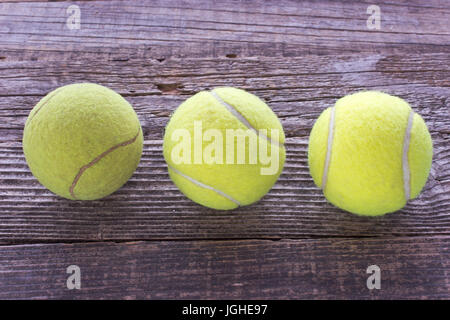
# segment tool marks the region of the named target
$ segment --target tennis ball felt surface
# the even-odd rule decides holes
[[[432,141],[426,125],[420,115],[414,112],[406,101],[394,96],[374,91],[365,91],[346,96],[338,100],[333,108],[326,109],[317,120],[310,134],[308,156],[310,171],[316,185],[322,188],[327,199],[337,207],[356,214],[368,216],[378,216],[401,209],[409,199],[417,197],[425,184],[431,167],[432,155]]]
[[[163,147],[165,159],[168,165],[170,177],[180,190],[190,199],[204,206],[221,210],[227,210],[254,203],[264,196],[271,188],[281,173],[285,161],[284,132],[280,122],[275,114],[264,102],[254,95],[239,89],[226,87],[212,90],[199,92],[181,104],[172,116],[166,127]],[[227,150],[226,131],[230,129],[241,129],[246,132],[260,144],[266,142],[267,154],[277,155],[278,166],[273,174],[261,174],[261,167],[268,167],[258,160],[256,164],[249,161],[249,144],[250,138],[245,140],[246,159],[245,163],[238,164],[236,157],[238,144],[234,145],[234,160],[229,163],[225,161],[208,163],[203,160],[199,163],[175,163],[173,153],[179,144],[187,141],[173,139],[174,133],[179,129],[186,130],[190,137],[194,137],[195,121],[202,123],[202,132],[206,133],[210,128],[223,138],[222,147],[215,149],[222,151],[224,160],[227,156]],[[203,156],[211,146],[213,140],[217,143],[220,139],[212,139],[203,143],[201,147]],[[195,143],[191,143],[189,150],[192,160],[195,152]],[[266,139],[258,133],[260,129],[267,129]],[[275,131],[273,135],[271,129]]]
[[[108,88],[96,84],[86,83],[69,85],[56,89],[43,98],[32,110],[26,122],[23,137],[23,149],[28,164],[34,176],[46,187],[51,191],[67,199],[86,200],[99,199],[112,193],[122,186],[132,175],[139,163],[142,151],[143,139],[141,127],[137,116],[131,105],[121,96]]]

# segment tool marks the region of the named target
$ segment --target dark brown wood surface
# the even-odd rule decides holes
[[[381,30],[369,30],[366,25],[368,2],[310,1],[172,1],[107,1],[75,2],[81,9],[81,30],[68,30],[66,8],[74,2],[0,2],[0,213],[0,298],[216,298],[327,299],[387,298],[449,299],[450,184],[450,4],[446,1],[385,1],[376,3],[381,8]],[[398,212],[377,218],[363,218],[339,210],[327,202],[310,177],[307,164],[308,133],[319,114],[343,95],[365,89],[381,90],[404,98],[425,120],[432,136],[434,148],[433,164],[429,179],[421,195]],[[183,196],[169,179],[161,148],[164,129],[171,113],[185,99],[198,91],[224,85],[243,88],[265,100],[279,117],[286,132],[287,164],[277,184],[258,204],[231,211],[214,211],[195,204]],[[135,174],[123,188],[105,199],[89,202],[69,201],[54,195],[41,186],[30,172],[24,158],[21,143],[23,127],[30,109],[46,94],[57,87],[75,82],[93,82],[108,86],[123,95],[134,107],[141,121],[145,140],[142,160]],[[80,266],[82,273],[82,290],[68,290],[66,268],[73,264]],[[381,266],[381,290],[368,290],[366,268],[373,264]]]
[[[447,258],[449,249],[447,237],[435,236],[431,237],[415,237],[413,241],[408,237],[352,239],[336,238],[332,239],[258,240],[150,241],[114,243],[107,242],[10,246],[3,246],[1,250],[2,260],[9,261],[8,266],[0,266],[0,280],[2,284],[0,298],[58,298],[71,299],[76,298],[175,299],[239,299],[243,297],[283,299],[371,299],[375,298],[394,299],[448,298],[448,271],[450,266]],[[66,267],[73,264],[80,266],[82,279],[80,290],[63,290],[66,286]],[[367,275],[365,271],[369,264],[377,264],[382,270],[381,290],[368,290],[366,286]]]

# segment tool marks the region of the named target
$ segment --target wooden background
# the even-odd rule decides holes
[[[254,298],[289,299],[361,299],[450,298],[450,94],[450,3],[446,1],[310,1],[207,1],[160,0],[156,1],[27,2],[0,2],[0,245],[0,299],[27,298],[228,299]],[[363,218],[342,211],[327,203],[320,190],[314,186],[307,167],[308,136],[315,119],[341,96],[363,89],[377,89],[403,97],[426,120],[434,142],[433,165],[428,182],[419,198],[410,202],[402,211],[379,218]],[[169,179],[161,148],[164,129],[170,115],[183,100],[199,91],[225,85],[243,88],[263,98],[281,119],[287,138],[287,161],[283,174],[270,193],[255,205],[225,212],[206,209],[186,199]],[[22,152],[22,132],[27,115],[40,98],[57,87],[76,82],[94,82],[113,88],[131,102],[138,114],[144,131],[145,144],[142,160],[135,174],[122,189],[100,201],[83,202],[66,200],[52,194],[39,184],[29,171]],[[381,267],[381,290],[368,290],[366,268],[373,263]],[[70,30],[66,25],[67,7],[76,3],[81,9],[81,30]],[[381,30],[368,30],[366,7],[375,3],[381,8]],[[68,290],[66,268],[73,264],[81,267],[81,290]]]

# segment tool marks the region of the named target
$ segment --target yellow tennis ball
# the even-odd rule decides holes
[[[272,187],[281,173],[285,161],[284,133],[281,123],[273,112],[264,102],[254,95],[239,89],[226,87],[197,93],[180,105],[166,126],[163,150],[170,177],[180,190],[190,199],[204,206],[216,209],[226,210],[254,203],[264,196]]]
[[[25,125],[23,137],[23,149],[28,164],[34,176],[46,187],[51,191],[65,198],[79,200],[88,200],[99,199],[112,193],[122,186],[132,175],[139,163],[142,151],[143,139],[141,127],[137,116],[131,105],[121,96],[108,88],[95,84],[83,83],[69,85],[56,89],[43,98],[31,111]]]
[[[378,216],[401,209],[409,199],[417,197],[424,186],[429,174],[432,158],[432,141],[426,125],[421,116],[414,112],[406,101],[394,96],[375,91],[365,91],[346,96],[338,100],[334,107],[326,109],[317,120],[312,129],[309,141],[308,160],[311,174],[316,185],[322,189],[327,199],[337,207],[356,214],[368,216]]]

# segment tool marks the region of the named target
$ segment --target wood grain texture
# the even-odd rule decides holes
[[[80,69],[80,62],[67,61],[5,62],[0,65],[0,93],[8,107],[0,109],[0,128],[4,133],[5,140],[1,145],[0,170],[2,177],[0,184],[0,242],[28,242],[38,239],[42,241],[185,239],[216,238],[298,238],[322,236],[360,236],[449,234],[450,166],[448,146],[450,140],[449,89],[448,55],[437,53],[420,55],[397,55],[325,56],[307,56],[299,58],[252,58],[168,59],[164,62],[133,59],[113,63],[98,61]],[[364,89],[378,89],[403,97],[423,116],[429,127],[434,142],[434,161],[428,184],[419,198],[410,202],[401,212],[377,219],[367,219],[344,213],[327,203],[320,190],[314,186],[307,165],[307,150],[308,136],[314,122],[322,111],[345,94]],[[170,181],[162,154],[162,136],[171,112],[185,99],[197,91],[224,85],[230,85],[244,88],[266,100],[282,121],[287,137],[287,162],[282,176],[269,194],[258,204],[228,212],[219,212],[200,207],[184,197]],[[91,202],[75,202],[62,199],[52,194],[39,184],[30,173],[23,156],[21,145],[22,130],[28,113],[41,97],[58,86],[77,81],[89,81],[109,86],[125,96],[134,106],[142,123],[145,142],[142,160],[134,176],[121,190],[103,200]]]
[[[379,1],[382,19],[381,30],[368,30],[366,9],[373,1],[197,1],[154,1],[0,2],[0,193],[0,298],[323,298],[390,298],[450,298],[449,277],[450,195],[450,7],[447,1]],[[433,138],[434,154],[430,177],[421,195],[397,213],[370,219],[343,212],[327,202],[310,177],[307,162],[308,135],[318,115],[343,95],[367,89],[384,91],[404,98],[425,120]],[[219,86],[240,87],[263,98],[279,117],[286,132],[287,164],[277,184],[258,204],[231,211],[216,211],[203,208],[184,197],[169,179],[161,148],[164,128],[171,114],[182,101],[197,92]],[[103,200],[86,202],[70,201],[57,197],[40,185],[30,172],[24,158],[21,145],[23,126],[32,107],[51,90],[73,82],[94,82],[110,87],[124,96],[134,107],[142,124],[145,142],[142,160],[135,174],[123,188]],[[83,291],[68,291],[64,286],[67,275],[64,269],[70,264],[79,264],[83,271]],[[379,264],[383,273],[383,290],[370,291],[365,287],[366,269],[369,264]],[[68,30],[66,8],[75,3],[81,8],[81,30]]]
[[[379,30],[368,30],[366,22],[369,16],[365,11],[372,2],[352,1],[339,2],[335,1],[249,1],[173,1],[160,0],[136,2],[116,1],[29,3],[0,3],[0,34],[2,38],[2,52],[9,58],[14,59],[17,52],[30,58],[41,59],[49,53],[75,57],[91,54],[106,55],[132,54],[161,59],[168,57],[196,57],[236,55],[241,56],[299,56],[309,54],[324,54],[374,52],[449,52],[448,39],[448,23],[450,12],[445,1],[429,1],[395,2],[391,1],[377,2],[382,10],[383,27]],[[81,11],[81,30],[69,30],[66,25],[67,16],[66,9],[72,4],[77,4]]]
[[[450,287],[448,280],[449,260],[449,237],[416,237],[414,243],[407,238],[364,239],[356,240],[347,239],[293,240],[206,241],[196,242],[188,241],[117,243],[60,244],[5,246],[0,247],[0,299],[39,299],[46,298],[69,299],[230,299],[362,299],[414,299],[426,298],[443,299],[448,298]],[[66,268],[70,265],[78,265],[81,271],[81,290],[68,290],[66,286]],[[366,285],[367,277],[367,267],[374,264],[381,268],[381,290],[369,290]]]

